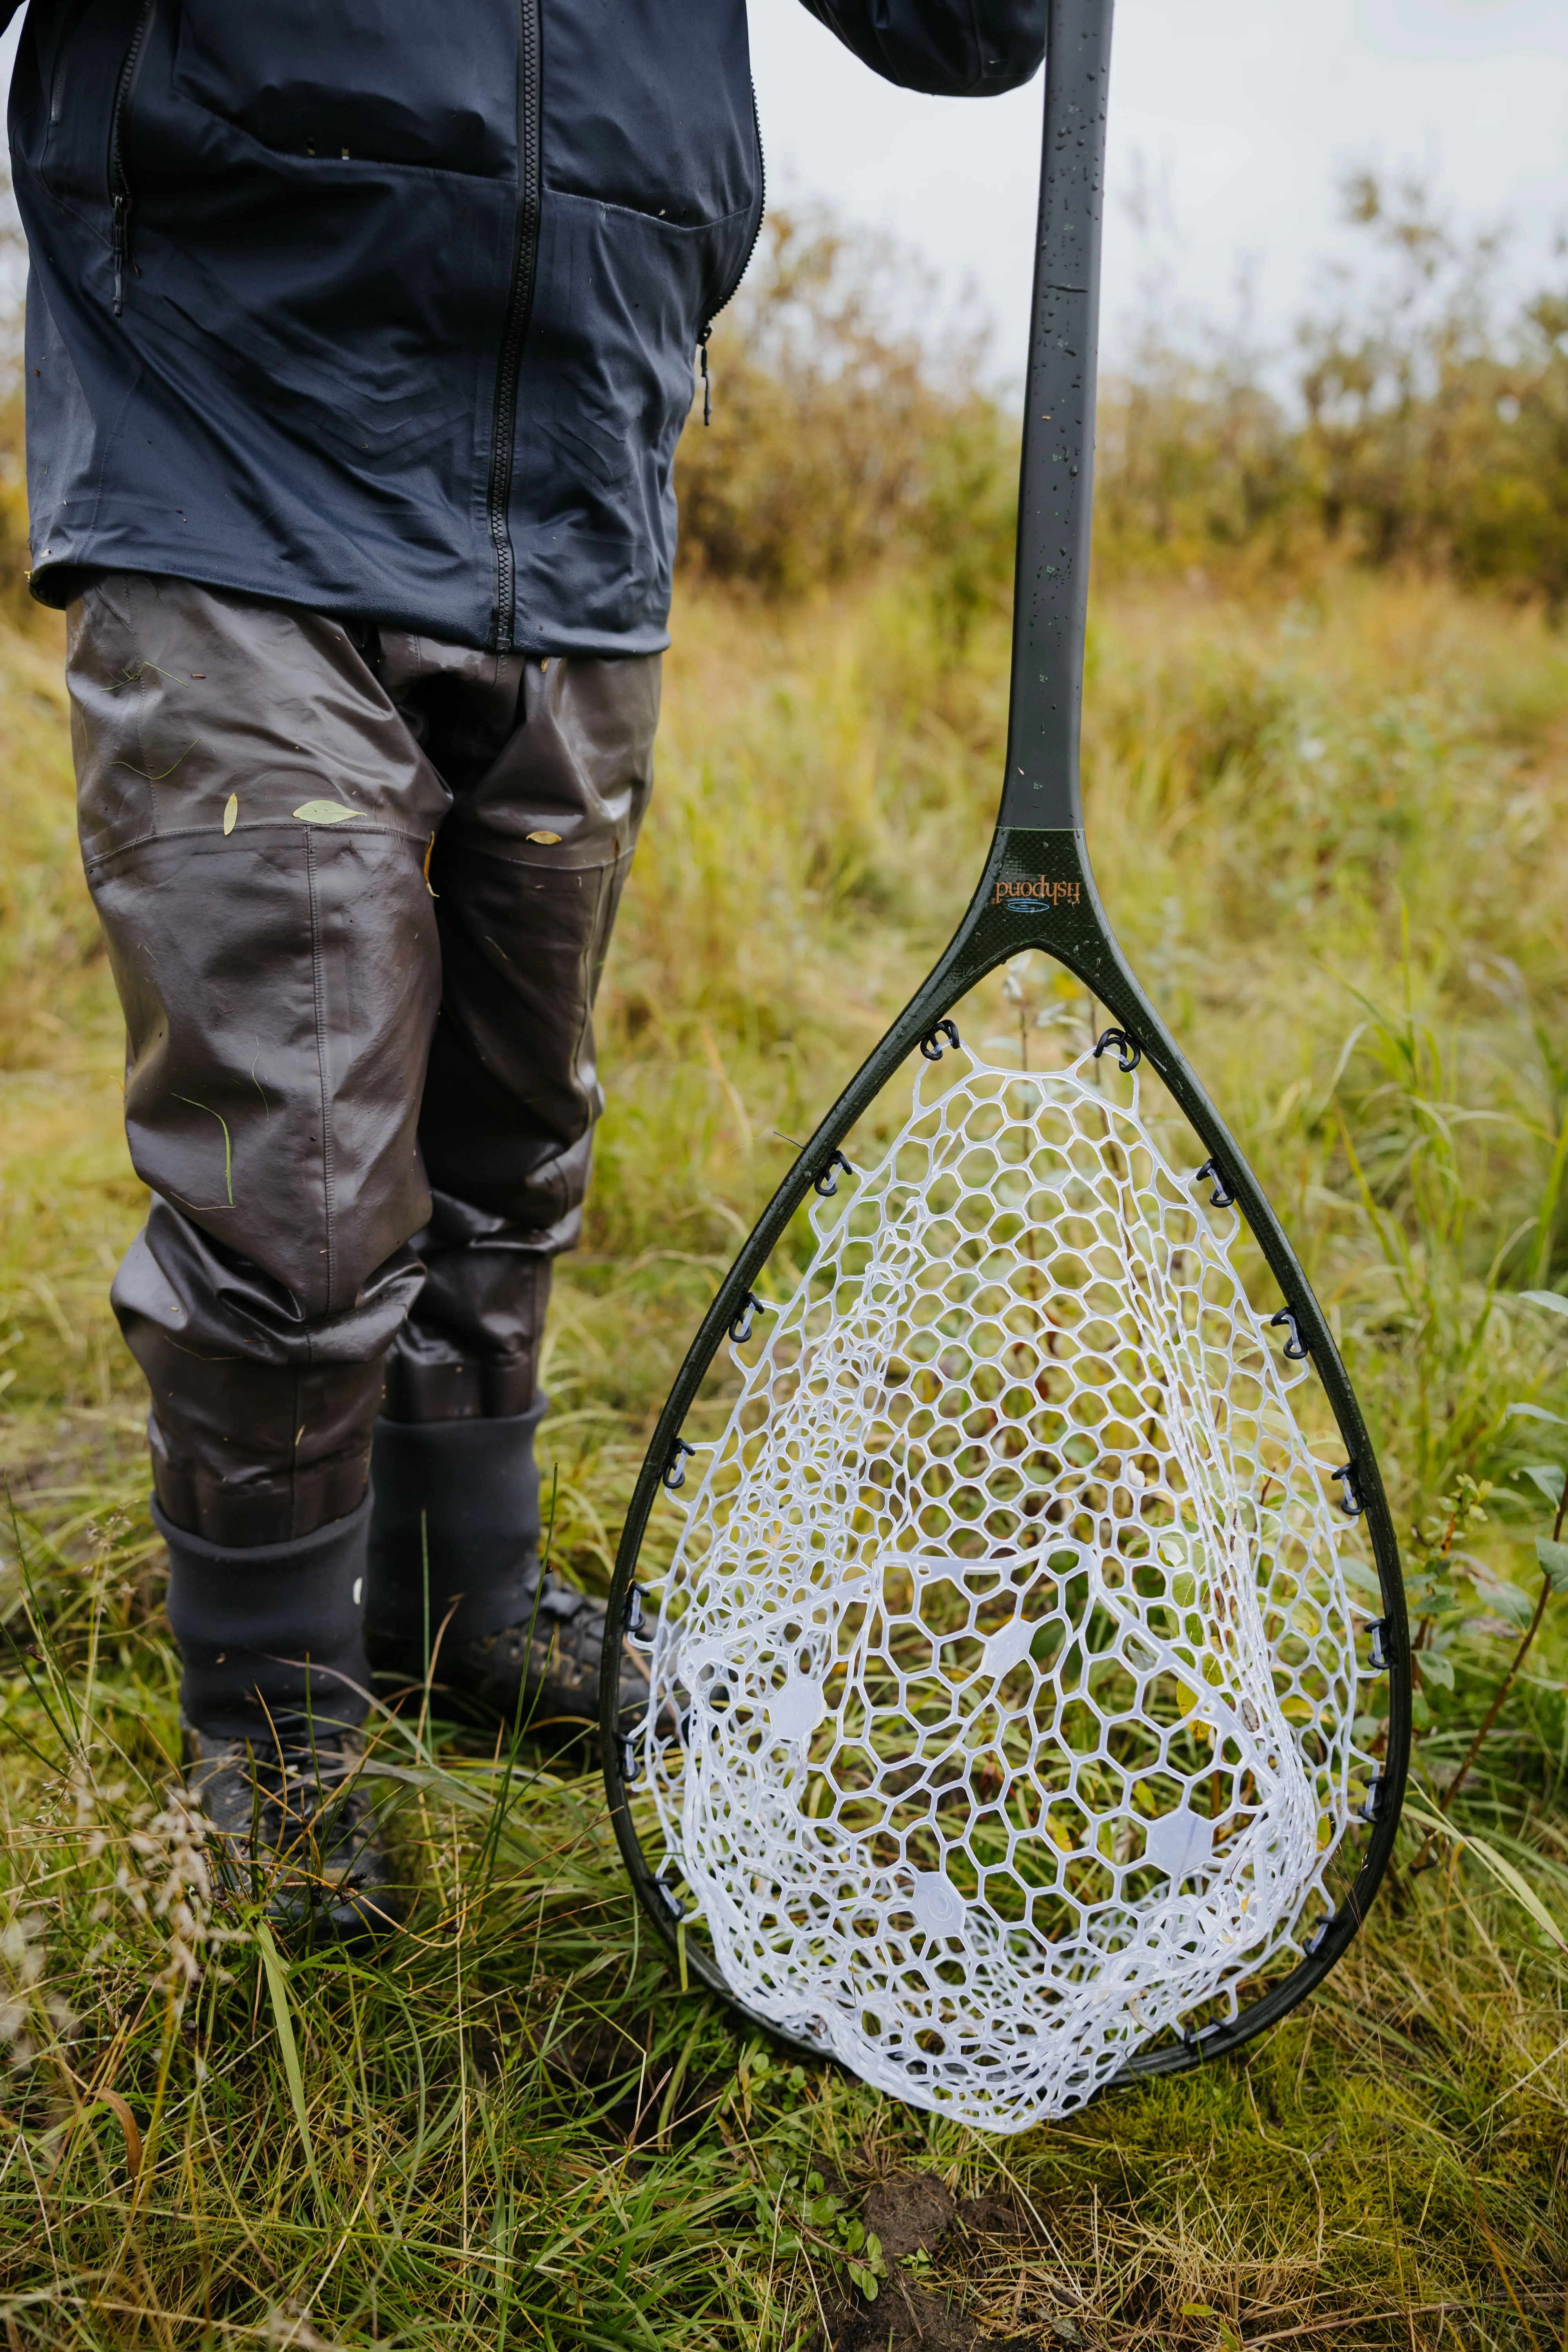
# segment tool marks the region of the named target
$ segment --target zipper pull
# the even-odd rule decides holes
[[[700,372],[703,389],[703,422],[705,428],[711,424],[711,386],[709,365],[708,346],[712,329],[710,320],[700,331],[698,341]]]
[[[130,196],[123,192],[115,194],[112,202],[111,249],[113,265],[113,316],[121,318],[123,309],[123,274],[129,242]]]

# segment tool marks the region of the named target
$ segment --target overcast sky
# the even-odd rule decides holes
[[[1568,224],[1568,0],[1118,0],[1110,106],[1110,194],[1104,298],[1106,341],[1115,351],[1153,277],[1166,308],[1225,322],[1236,319],[1237,279],[1250,276],[1262,337],[1281,343],[1329,258],[1360,249],[1336,224],[1342,175],[1366,163],[1386,173],[1418,172],[1459,222],[1475,227],[1510,220],[1520,233],[1510,272],[1535,287],[1552,268],[1553,237]],[[997,329],[995,361],[1004,376],[1022,373],[1041,119],[1041,86],[986,101],[939,101],[894,90],[866,71],[794,0],[750,0],[753,60],[771,187],[778,196],[825,195],[851,218],[893,231],[939,268],[950,290],[970,273]],[[1165,223],[1150,240],[1133,231],[1127,201],[1142,184]]]
[[[1552,242],[1568,222],[1568,0],[1118,0],[1110,119],[1110,206],[1106,257],[1105,341],[1114,354],[1154,282],[1167,314],[1232,322],[1239,280],[1250,279],[1260,338],[1282,347],[1325,262],[1360,249],[1337,225],[1339,184],[1359,165],[1421,173],[1457,220],[1472,227],[1510,222],[1519,234],[1508,268],[1515,284],[1539,285],[1552,268]],[[996,329],[993,372],[1016,380],[1024,359],[1041,113],[1041,86],[987,101],[939,101],[892,89],[861,67],[794,0],[750,0],[754,70],[773,194],[827,198],[847,219],[892,231],[937,269],[951,299],[969,278]],[[1141,186],[1152,196],[1152,234],[1136,233],[1128,202]],[[0,83],[7,81],[18,24],[0,44]]]

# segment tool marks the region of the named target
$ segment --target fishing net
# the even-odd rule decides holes
[[[658,1809],[665,1886],[706,1933],[728,1986],[753,2011],[901,2098],[1001,2132],[1079,2106],[1142,2045],[1193,2017],[1234,2015],[1242,1982],[1298,1958],[1332,1906],[1324,1877],[1372,1765],[1353,1746],[1358,1664],[1331,1462],[1313,1456],[1288,1394],[1307,1369],[1284,1360],[1227,1259],[1237,1224],[1167,1162],[1127,1088],[1093,1057],[1035,1076],[962,1055],[921,1076],[910,1116],[879,1167],[813,1207],[816,1251],[792,1297],[758,1324],[739,1396],[692,1496],[652,1637],[650,1707],[627,1756]]]

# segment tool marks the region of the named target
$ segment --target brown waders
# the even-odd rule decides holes
[[[149,1385],[156,1516],[172,1551],[169,1612],[183,1654],[183,1712],[200,1734],[234,1740],[364,1717],[367,1632],[395,1655],[448,1620],[448,1643],[479,1645],[526,1618],[538,1592],[537,1360],[552,1258],[576,1241],[600,1094],[592,1024],[594,995],[650,785],[660,661],[486,654],[166,579],[108,573],[70,606],[68,664],[83,856],[126,1015],[126,1133],[153,1206],[112,1286],[114,1309]]]

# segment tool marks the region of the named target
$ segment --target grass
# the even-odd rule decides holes
[[[0,2021],[13,2061],[0,2097],[0,2306],[10,2346],[795,2347],[849,2301],[865,2190],[904,2167],[1015,2203],[1022,2229],[962,2232],[882,2275],[868,2344],[965,2305],[949,2340],[1177,2347],[1567,2347],[1568,1602],[1553,1601],[1442,1832],[1428,1832],[1534,1608],[1568,1421],[1568,1319],[1524,1297],[1568,1274],[1568,654],[1539,623],[1423,585],[1351,578],[1249,608],[1196,590],[1121,591],[1096,608],[1087,747],[1092,848],[1118,928],[1279,1205],[1330,1311],[1373,1421],[1415,1574],[1423,1643],[1417,1806],[1396,1881],[1329,1987],[1237,2063],[1107,2098],[1071,2121],[1001,2144],[902,2109],[830,2068],[795,2066],[676,1983],[629,1904],[594,1781],[389,1726],[376,1753],[394,1832],[421,1890],[412,1932],[382,1959],[277,1950],[255,1917],[214,1906],[168,1787],[176,1715],[134,1380],[102,1296],[141,1206],[119,1136],[118,1017],[72,847],[65,710],[51,643],[0,635],[0,729],[9,781],[0,940],[0,1429],[15,1506],[0,1599],[17,1644],[0,1690]],[[923,578],[896,572],[783,614],[689,595],[669,667],[658,795],[607,978],[602,1030],[610,1089],[586,1244],[560,1283],[549,1366],[560,1562],[601,1587],[645,1438],[686,1336],[789,1150],[931,961],[977,869],[997,789],[1006,681],[1000,619],[950,656]]]

